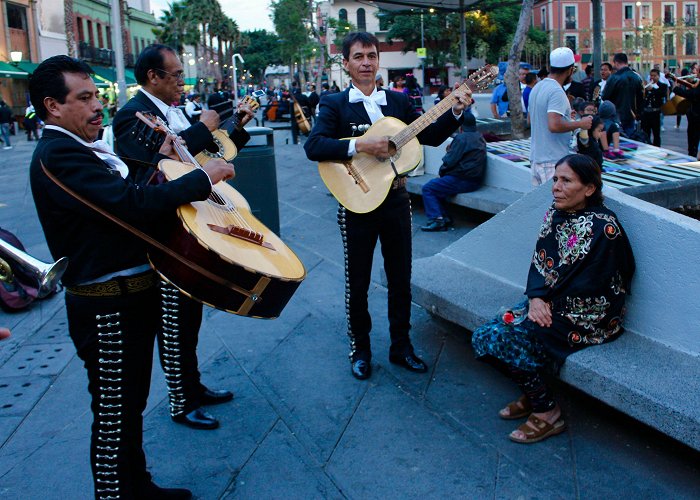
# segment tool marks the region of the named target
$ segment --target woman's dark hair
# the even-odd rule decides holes
[[[541,79],[544,79],[548,77],[549,73],[548,69],[545,67],[544,67],[540,69],[537,74],[537,77]]]
[[[441,85],[439,88],[437,95],[437,97],[439,100],[443,100],[445,97],[445,93],[450,87],[446,85]]]
[[[603,187],[601,170],[597,163],[588,156],[580,154],[571,154],[562,158],[556,163],[555,168],[565,163],[576,173],[583,184],[590,184],[594,185],[596,189],[594,193],[586,199],[587,206],[598,206],[603,203],[602,186]]]
[[[366,32],[354,32],[349,34],[343,39],[342,48],[342,52],[344,60],[349,60],[351,47],[356,43],[360,43],[364,47],[374,46],[379,54],[379,40],[373,35]]]
[[[410,75],[406,75],[406,86],[409,90],[418,89],[419,87],[417,80],[412,74],[408,74]]]
[[[148,70],[159,70],[164,71],[164,52],[167,51],[177,55],[174,49],[168,46],[160,44],[152,44],[144,49],[139,55],[135,64],[134,71],[135,79],[139,85],[145,85],[148,80]]]
[[[39,64],[29,79],[29,88],[30,100],[39,119],[46,120],[48,112],[44,104],[44,99],[48,97],[56,99],[59,103],[64,104],[69,91],[65,83],[64,73],[80,73],[89,76],[94,72],[88,64],[80,60],[64,55],[58,55],[49,58]]]

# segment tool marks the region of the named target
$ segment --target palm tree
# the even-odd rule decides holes
[[[73,0],[64,0],[64,17],[67,48],[67,53],[71,58],[76,56],[74,19],[73,4]]]

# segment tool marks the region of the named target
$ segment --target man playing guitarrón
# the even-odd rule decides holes
[[[84,62],[64,56],[54,56],[40,63],[29,82],[29,93],[38,117],[46,122],[45,132],[35,148],[30,168],[31,187],[38,214],[53,258],[68,257],[69,263],[62,280],[66,288],[65,301],[70,336],[86,369],[93,416],[90,455],[96,499],[191,499],[190,491],[182,489],[163,489],[154,484],[148,471],[142,445],[143,417],[149,392],[154,341],[161,317],[157,275],[148,264],[145,242],[106,218],[105,212],[151,235],[162,226],[162,221],[183,204],[207,199],[215,183],[233,176],[233,167],[222,160],[216,160],[173,181],[155,186],[136,185],[128,176],[128,169],[102,141],[95,142],[102,124],[102,107],[97,89],[89,74],[93,72]],[[97,212],[60,187],[58,182],[101,210]],[[170,142],[166,142],[159,152],[175,157]],[[153,154],[149,161],[157,162],[166,156]]]
[[[191,126],[181,111],[169,104],[178,101],[184,89],[184,74],[182,65],[174,50],[164,45],[151,45],[140,54],[135,66],[135,76],[142,88],[116,115],[113,123],[117,153],[131,160],[148,161],[152,154],[134,132],[134,127],[140,122],[135,115],[136,111],[147,112],[157,115],[185,140],[189,152],[196,155],[212,143],[212,132],[219,127],[219,117],[215,111],[203,110],[199,121]],[[220,424],[213,416],[202,410],[200,406],[226,402],[233,398],[233,394],[226,390],[210,390],[201,383],[196,351],[202,316],[202,305],[181,293],[173,286],[163,282],[161,289],[163,304],[163,324],[158,336],[159,354],[168,387],[171,417],[176,422],[198,429],[214,429]],[[238,127],[231,132],[230,136],[239,151],[251,137],[242,127],[252,118],[252,112],[248,106],[240,106],[239,111],[243,118],[239,120]],[[133,161],[129,163],[130,175],[139,183],[145,183],[153,173],[152,168],[141,168]]]
[[[368,310],[367,297],[370,283],[373,252],[379,238],[388,282],[388,312],[391,340],[390,361],[414,372],[427,372],[427,366],[415,353],[409,337],[411,304],[410,286],[412,249],[411,214],[410,199],[405,187],[405,178],[396,178],[385,200],[379,207],[366,213],[354,213],[340,205],[338,219],[344,246],[346,286],[345,298],[352,374],[359,379],[367,379],[371,374],[371,351],[370,342],[371,318]],[[408,124],[421,117],[414,110],[405,94],[376,90],[375,78],[379,65],[379,41],[369,33],[350,33],[343,39],[343,66],[352,78],[352,85],[342,92],[321,97],[319,114],[313,129],[304,147],[309,159],[315,161],[345,161],[362,152],[381,158],[390,158],[390,143],[387,137],[357,137],[349,141],[340,139],[353,136],[384,116],[392,116]],[[446,113],[416,136],[421,143],[436,146],[440,144],[457,129],[462,119],[462,113],[469,99],[464,90],[454,92],[457,100],[451,111]]]

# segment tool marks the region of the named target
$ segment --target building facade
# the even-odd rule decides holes
[[[630,59],[631,65],[645,75],[655,63],[663,66],[680,68],[698,61],[698,26],[697,22],[698,2],[682,0],[674,1],[659,0],[645,1],[602,1],[602,11],[603,60],[609,60],[615,52],[625,52]],[[540,0],[535,3],[533,15],[533,26],[549,32],[551,47],[568,46],[582,57],[582,63],[590,63],[592,51],[592,3],[588,0]]]
[[[12,108],[14,115],[23,116],[28,102],[27,97],[27,73],[16,65],[21,61],[37,61],[41,60],[38,41],[37,16],[37,7],[36,2],[29,0],[0,0],[0,62],[6,71],[0,72],[0,97]]]

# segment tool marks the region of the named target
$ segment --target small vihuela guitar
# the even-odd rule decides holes
[[[226,131],[221,129],[217,129],[212,132],[213,139],[212,144],[195,156],[200,165],[204,165],[210,160],[214,158],[222,158],[229,162],[237,156],[238,152],[236,147]],[[247,94],[242,98],[240,102],[249,106],[254,113],[260,106],[257,100]],[[238,113],[234,113],[234,128],[237,122],[240,118]]]
[[[416,136],[453,106],[457,97],[452,93],[419,118],[407,125],[397,118],[384,117],[375,122],[363,136],[389,136],[392,153],[389,159],[380,159],[365,153],[359,153],[346,161],[321,161],[318,166],[321,177],[331,193],[347,209],[357,213],[367,213],[377,208],[385,199],[396,176],[406,174],[418,166],[422,158],[422,148]],[[487,65],[474,72],[458,89],[481,90],[498,75],[498,67]]]

